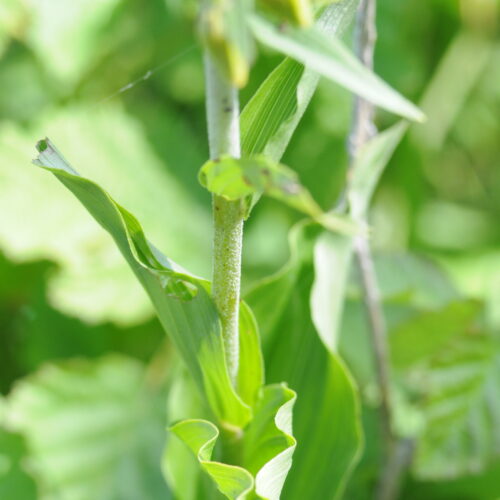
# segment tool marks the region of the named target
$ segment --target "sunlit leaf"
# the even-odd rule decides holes
[[[212,423],[206,420],[194,419],[182,421],[172,426],[171,431],[183,441],[197,458],[201,467],[215,483],[221,493],[231,500],[238,500],[250,497],[271,500],[278,500],[286,477],[291,465],[296,442],[292,435],[292,410],[296,394],[282,385],[271,385],[263,388],[254,410],[254,418],[245,430],[238,443],[240,450],[238,454],[241,462],[240,466],[226,464],[216,459],[214,448],[220,434],[219,429]]]
[[[211,422],[204,420],[196,420],[192,419],[183,421],[172,426],[169,430],[173,433],[189,448],[196,457],[201,467],[212,479],[221,493],[231,500],[242,500],[254,489],[254,480],[252,476],[248,471],[241,467],[230,465],[213,460],[212,457],[213,451],[220,434],[218,428]]]
[[[38,143],[39,156],[35,163],[53,173],[79,200],[104,229],[110,233],[122,254],[150,297],[161,323],[188,365],[198,386],[219,419],[238,426],[244,425],[250,416],[250,410],[235,393],[230,382],[226,367],[220,323],[216,309],[209,295],[207,282],[189,274],[167,258],[148,242],[137,219],[113,200],[103,189],[93,182],[78,175],[47,139]]]
[[[320,337],[330,351],[336,351],[340,333],[340,327],[344,305],[345,296],[353,252],[353,241],[351,237],[329,233],[324,233],[318,239],[314,249],[315,278],[311,296],[311,305],[312,319]]]
[[[330,39],[318,30],[312,29],[301,29],[290,26],[278,27],[261,17],[255,15],[251,17],[250,23],[253,33],[260,42],[293,58],[319,74],[339,84],[358,95],[379,106],[411,120],[423,121],[425,116],[418,108],[399,94],[368,69],[336,38]]]

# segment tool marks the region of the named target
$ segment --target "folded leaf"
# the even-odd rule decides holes
[[[362,64],[342,43],[339,39],[330,39],[318,30],[314,29],[301,29],[291,26],[277,27],[262,17],[253,14],[249,20],[251,28],[255,36],[260,42],[293,58],[325,77],[337,83],[374,104],[393,112],[403,117],[420,122],[426,118],[423,112],[393,89]]]
[[[233,201],[248,198],[253,195],[264,193],[287,204],[309,216],[331,230],[351,234],[355,233],[357,228],[348,218],[331,213],[324,213],[308,191],[300,184],[297,174],[292,170],[284,165],[275,162],[264,156],[260,156],[238,159],[227,157],[209,161],[202,166],[199,176],[201,184],[213,193]]]
[[[185,443],[197,458],[201,467],[212,479],[221,493],[231,500],[242,500],[248,498],[257,498],[267,500],[279,500],[283,484],[291,465],[296,442],[292,435],[292,410],[295,399],[295,393],[282,385],[271,385],[263,388],[258,402],[255,407],[254,418],[241,436],[236,436],[240,450],[241,466],[231,465],[214,460],[214,448],[219,436],[219,429],[212,423],[206,420],[185,420],[174,425],[169,429]]]
[[[242,142],[242,151],[245,156],[261,153],[276,161],[280,160],[317,87],[319,76],[291,58],[286,58],[265,80],[243,110],[240,118]],[[334,35],[340,36],[351,22],[360,0],[342,0],[326,8],[322,14],[317,24],[318,28],[329,36]]]
[[[112,236],[121,252],[150,297],[162,325],[180,352],[200,390],[205,395],[212,410],[220,421],[225,421],[232,425],[242,426],[250,419],[250,410],[236,394],[229,379],[225,361],[220,323],[215,306],[209,296],[208,282],[189,274],[162,254],[148,242],[139,223],[135,217],[118,204],[102,189],[95,183],[78,175],[48,140],[39,142],[39,157],[34,163],[52,172],[80,201],[101,226]]]

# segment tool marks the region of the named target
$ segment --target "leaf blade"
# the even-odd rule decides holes
[[[163,255],[148,242],[137,219],[117,203],[100,187],[88,179],[79,176],[48,139],[39,143],[39,157],[34,163],[51,172],[73,193],[103,228],[111,234],[121,252],[152,300],[161,323],[186,361],[198,386],[218,418],[241,427],[250,419],[250,410],[236,394],[227,374],[220,323],[215,307],[208,294],[208,282],[191,275]]]

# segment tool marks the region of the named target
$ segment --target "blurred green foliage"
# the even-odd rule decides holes
[[[36,140],[48,134],[81,172],[110,187],[117,200],[136,214],[151,237],[175,261],[206,278],[209,274],[211,229],[210,198],[197,181],[197,172],[207,156],[203,69],[194,29],[196,2],[184,0],[3,0],[0,6],[0,322],[0,391],[5,397],[13,389],[20,399],[31,385],[15,385],[17,380],[38,370],[44,363],[74,358],[99,359],[114,352],[126,356],[115,363],[133,363],[137,380],[146,372],[154,387],[169,380],[168,374],[158,373],[157,358],[165,355],[164,337],[146,298],[110,240],[55,180],[29,166]],[[497,340],[500,328],[500,80],[499,3],[494,0],[381,0],[379,4],[376,70],[391,85],[424,107],[429,123],[411,129],[390,164],[377,191],[371,216],[374,245],[381,254],[379,269],[390,324],[399,325],[418,314],[434,314],[431,320],[448,324],[449,302],[463,295],[486,303],[486,317],[479,326]],[[333,205],[342,191],[347,163],[345,143],[350,124],[352,98],[348,93],[330,83],[322,82],[284,158],[325,210]],[[244,287],[279,268],[288,258],[287,231],[301,216],[275,200],[263,199],[246,225],[244,257]],[[36,441],[37,429],[29,422],[0,431],[0,498],[38,499],[31,474],[36,478],[36,467],[23,459],[25,445],[17,430]],[[402,499],[494,499],[500,495],[497,461],[472,477],[436,482],[407,478]],[[351,287],[343,328],[353,333],[343,353],[370,400],[370,357],[357,288]],[[366,498],[366,488],[373,475],[375,438],[371,440],[347,498]],[[273,53],[261,51],[241,96],[245,103],[280,58]],[[137,498],[167,498],[159,485],[159,465],[147,456],[151,474],[156,493],[143,491],[144,475],[131,487]],[[408,264],[406,253],[418,253],[438,263],[452,278],[427,277],[425,264]],[[148,431],[152,447],[146,454],[157,453],[158,417]],[[367,435],[376,436],[373,413],[368,409],[364,418]],[[382,112],[377,119],[381,129],[393,123],[394,118]],[[117,479],[131,465],[110,463]],[[482,354],[498,365],[498,339],[492,354]],[[122,451],[136,461],[136,449]],[[412,421],[402,406],[404,424]],[[72,398],[62,398],[70,412]],[[48,489],[37,481],[40,495]],[[411,383],[403,377],[397,382],[405,386]],[[51,485],[61,479],[50,476]]]

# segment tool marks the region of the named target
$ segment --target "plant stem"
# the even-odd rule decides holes
[[[369,241],[365,236],[357,236],[354,245],[354,250],[360,272],[366,309],[372,341],[378,387],[380,392],[380,423],[383,441],[383,462],[375,495],[376,500],[391,500],[398,497],[400,479],[407,465],[400,467],[400,446],[392,431],[392,411],[390,393],[391,374],[390,369],[390,360],[387,341],[387,331],[374,263]],[[364,65],[373,70],[374,51],[377,37],[376,26],[376,0],[361,0],[356,22],[355,43],[357,55]],[[374,123],[374,105],[360,98],[355,98],[353,121],[349,142],[349,147],[352,165],[361,147],[377,133]]]
[[[218,196],[213,196],[214,248],[212,284],[212,294],[221,319],[227,367],[231,380],[235,386],[238,371],[239,355],[239,337],[238,324],[240,292],[242,242],[243,228],[243,212],[241,202],[232,202]],[[213,161],[225,155],[240,157],[239,102],[237,90],[221,73],[209,53],[205,54],[206,101],[210,156]]]

